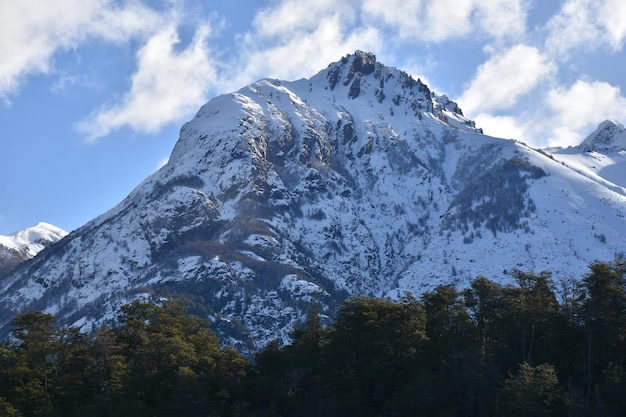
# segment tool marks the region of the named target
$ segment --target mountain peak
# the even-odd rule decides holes
[[[411,90],[416,89],[424,99],[430,100],[432,94],[429,88],[419,80],[415,80],[408,74],[395,68],[385,66],[377,61],[376,57],[373,53],[356,50],[354,54],[350,54],[342,57],[340,61],[330,64],[327,70],[323,71],[329,84],[330,90],[334,90],[338,85],[349,86],[349,96],[352,100],[359,96],[361,92],[361,80],[367,78],[371,78],[370,83],[377,86],[377,98],[379,102],[383,102],[384,96],[383,91],[385,84],[393,78],[405,89]]]
[[[59,240],[66,236],[67,232],[53,225],[44,222],[40,222],[35,225],[19,231],[8,236],[0,236],[0,245],[21,251],[28,251],[33,256],[46,246]]]
[[[144,181],[120,204],[0,279],[0,338],[8,331],[10,318],[18,311],[38,309],[55,314],[61,323],[94,330],[101,324],[114,322],[119,306],[136,299],[191,295],[227,344],[252,352],[273,339],[284,342],[312,308],[330,318],[345,297],[367,295],[396,298],[408,291],[417,295],[443,284],[464,287],[478,274],[497,277],[516,268],[553,271],[560,276],[577,276],[592,260],[607,259],[623,250],[626,215],[622,197],[577,174],[564,165],[518,143],[482,135],[446,95],[436,96],[423,82],[400,70],[380,64],[373,54],[358,51],[335,62],[311,78],[292,81],[265,79],[208,101],[183,128],[168,163]]]
[[[586,152],[590,152],[594,151],[599,152],[612,152],[626,149],[626,130],[623,125],[615,121],[608,119],[599,124],[599,125],[594,132],[593,132],[583,141],[579,147]]]
[[[344,56],[337,62],[332,63],[312,79],[320,79],[326,89],[332,91],[335,96],[346,96],[352,100],[364,98],[382,105],[388,105],[391,113],[412,114],[420,120],[425,114],[429,114],[455,129],[470,130],[482,133],[480,129],[476,128],[474,122],[465,118],[457,103],[451,100],[445,95],[440,96],[431,91],[429,87],[418,78],[414,78],[410,74],[393,67],[386,66],[379,62],[374,54],[357,50],[352,54]]]
[[[350,65],[352,71],[356,73],[360,73],[364,75],[368,75],[374,72],[376,62],[376,57],[373,53],[356,50],[354,54],[345,56],[340,61],[342,65]]]
[[[32,258],[38,253],[46,247],[60,240],[67,235],[67,232],[55,226],[42,222],[40,222],[33,226],[19,231],[8,236],[0,235],[0,276],[4,275],[12,270],[21,263]]]

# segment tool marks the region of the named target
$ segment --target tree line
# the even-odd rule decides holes
[[[282,346],[272,341],[251,360],[231,348],[221,346],[208,321],[187,312],[184,302],[173,300],[160,305],[137,302],[122,307],[118,326],[87,335],[72,327],[56,328],[54,315],[34,311],[14,317],[12,339],[0,345],[0,415],[5,417],[58,416],[68,417],[348,416],[435,416],[440,417],[507,416],[622,416],[626,410],[626,379],[623,371],[626,352],[626,266],[625,262],[591,264],[588,275],[559,289],[560,303],[550,273],[514,272],[515,285],[503,285],[480,276],[465,290],[443,285],[417,299],[409,295],[398,301],[365,297],[348,299],[339,309],[332,325],[322,326],[319,314],[311,311],[302,327],[293,332],[292,343]]]

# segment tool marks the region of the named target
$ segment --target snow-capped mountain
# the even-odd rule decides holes
[[[185,126],[167,164],[143,182],[119,205],[88,223],[0,281],[0,317],[4,326],[17,310],[39,309],[56,314],[61,322],[84,326],[86,330],[113,320],[119,306],[137,297],[163,297],[185,294],[212,319],[225,342],[248,350],[274,339],[286,340],[293,325],[301,322],[308,309],[315,308],[328,315],[346,297],[354,294],[399,297],[408,291],[418,294],[442,284],[466,285],[479,275],[506,282],[512,269],[552,271],[556,278],[581,277],[591,262],[622,256],[626,241],[626,198],[621,187],[583,174],[555,157],[516,142],[485,136],[447,97],[434,94],[426,85],[403,72],[377,62],[374,55],[357,51],[308,79],[292,82],[264,79],[231,94],[216,97],[201,108]]]
[[[34,226],[22,230],[8,236],[0,235],[0,277],[6,274],[23,262],[32,258],[47,246],[58,241],[68,234],[67,232],[57,227],[44,222],[40,222]]]
[[[596,130],[586,138],[578,148],[588,152],[617,153],[622,152],[626,150],[626,131],[622,125],[612,120],[606,120],[600,124]]]
[[[556,148],[546,149],[554,158],[581,174],[621,194],[626,195],[626,129],[620,124],[611,120],[606,120],[578,146],[566,148]]]

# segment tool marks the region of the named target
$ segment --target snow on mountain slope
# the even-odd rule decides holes
[[[291,329],[314,307],[329,316],[346,296],[363,295],[398,297],[409,291],[418,294],[442,284],[468,285],[478,274],[507,282],[511,269],[553,271],[556,278],[582,277],[589,263],[622,255],[626,241],[626,196],[613,186],[581,174],[552,157],[513,141],[485,136],[447,97],[434,94],[427,86],[399,70],[381,65],[373,55],[356,51],[308,79],[291,82],[266,79],[206,103],[183,129],[167,164],[141,184],[119,205],[79,229],[0,281],[0,317],[4,326],[16,311],[36,308],[56,314],[62,323],[78,324],[85,329],[112,322],[120,305],[137,298],[188,294],[208,312],[224,342],[251,351],[272,339],[287,340]]]
[[[4,275],[14,268],[20,263],[32,258],[47,246],[58,241],[68,234],[67,232],[55,226],[42,222],[34,226],[17,232],[11,235],[7,236],[0,235],[0,276]]]
[[[581,174],[621,194],[626,195],[626,129],[618,123],[610,120],[606,120],[578,146],[566,148],[551,148],[544,150],[556,159]]]

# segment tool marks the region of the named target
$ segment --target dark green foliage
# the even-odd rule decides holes
[[[426,380],[429,372],[428,365],[417,359],[421,356],[428,354],[425,330],[426,320],[423,308],[415,299],[408,297],[398,303],[374,298],[357,298],[344,304],[340,309],[329,346],[329,365],[336,373],[329,378],[335,386],[331,388],[335,396],[336,414],[350,414],[356,416],[380,415],[391,412],[401,404],[405,407],[410,407],[416,412],[423,408],[430,406],[430,395],[421,395],[428,387]],[[403,391],[411,396],[397,397]],[[409,404],[404,404],[408,400]]]
[[[221,350],[216,335],[208,329],[208,324],[196,316],[186,315],[182,303],[170,302],[161,307],[147,304],[136,303],[123,307],[120,320],[123,325],[115,331],[121,350],[116,372],[121,372],[122,390],[115,393],[119,401],[117,405],[137,416],[194,416],[221,415],[235,405],[236,394],[247,365],[240,355],[229,349]]]
[[[221,349],[215,334],[208,329],[208,324],[196,316],[187,315],[181,303],[171,302],[163,306],[135,303],[123,307],[120,317],[121,326],[113,330],[104,329],[92,338],[73,328],[54,329],[54,317],[38,312],[19,315],[13,320],[16,343],[0,347],[0,415],[28,416],[123,416],[127,417],[235,415],[242,397],[241,388],[248,364],[240,354],[230,349]]]
[[[584,364],[580,377],[585,384],[584,395],[584,403],[600,415],[613,416],[623,415],[626,405],[624,394],[623,369],[626,356],[626,280],[625,276],[626,266],[622,261],[614,264],[599,263],[590,266],[591,271],[583,280],[578,303],[578,307],[583,335],[581,358]]]
[[[12,342],[0,346],[0,417],[80,417],[337,416],[507,417],[522,416],[623,416],[626,409],[626,292],[625,265],[621,263],[590,265],[590,273],[568,292],[563,306],[557,303],[550,274],[514,271],[516,285],[504,286],[479,276],[464,292],[445,285],[416,299],[409,295],[399,301],[359,297],[346,301],[340,308],[333,326],[325,327],[318,313],[311,311],[303,327],[293,332],[292,343],[283,347],[274,342],[259,352],[251,363],[234,349],[222,348],[206,321],[188,313],[189,300],[168,302],[161,306],[135,302],[122,308],[117,329],[103,329],[90,337],[73,328],[55,328],[55,317],[37,311],[15,316]]]
[[[451,286],[442,286],[429,293],[423,295],[422,300],[427,315],[427,335],[436,353],[436,357],[439,364],[439,378],[445,385],[440,386],[439,395],[451,408],[457,411],[454,415],[479,415],[495,392],[492,384],[488,383],[492,370],[489,363],[486,359],[485,347],[477,324],[471,317],[465,303],[464,296]]]
[[[565,416],[564,390],[559,386],[558,378],[552,365],[544,364],[534,367],[524,362],[517,373],[505,379],[501,392],[501,398],[498,405],[498,414],[509,417],[525,417],[529,416],[538,417]]]
[[[276,342],[272,342],[256,356],[254,368],[248,379],[253,407],[261,415],[282,415],[317,416],[319,411],[327,409],[329,395],[327,381],[325,377],[328,370],[327,358],[325,354],[329,340],[330,330],[322,327],[319,315],[315,312],[310,312],[306,322],[306,328],[294,331],[292,344],[281,348]]]
[[[298,416],[503,416],[619,416],[625,411],[626,378],[623,361],[626,326],[623,310],[626,306],[623,264],[597,264],[591,266],[591,273],[578,284],[579,297],[563,306],[557,302],[550,273],[513,272],[517,285],[503,286],[483,277],[478,277],[466,291],[460,292],[449,286],[440,287],[416,300],[410,297],[400,302],[367,298],[355,298],[341,306],[334,328],[324,330],[313,322],[297,333],[293,345],[282,347],[272,344],[258,355],[248,380],[255,382],[251,390],[263,393],[250,401],[252,410],[259,410],[259,415]]]
[[[14,408],[11,404],[7,402],[4,398],[0,397],[0,415],[4,417],[21,417],[22,415],[21,413]]]

